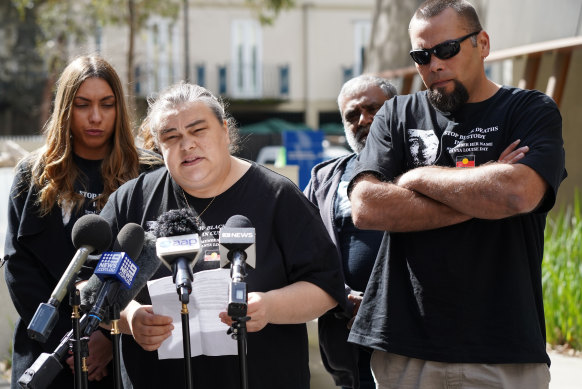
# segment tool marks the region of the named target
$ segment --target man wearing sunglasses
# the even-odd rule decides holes
[[[378,388],[548,388],[550,359],[545,350],[545,328],[542,298],[541,273],[545,220],[548,211],[553,207],[559,185],[566,176],[560,114],[555,103],[543,93],[499,85],[486,78],[484,63],[490,49],[489,36],[483,29],[473,6],[464,0],[427,0],[418,8],[410,23],[411,55],[427,90],[406,96],[397,96],[385,103],[375,116],[365,147],[358,157],[353,178],[348,186],[354,223],[360,228],[386,231],[366,292],[350,334],[349,341],[374,349],[371,365]]]

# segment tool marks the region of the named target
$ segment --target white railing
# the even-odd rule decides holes
[[[11,141],[16,143],[26,150],[31,151],[43,145],[45,141],[45,137],[42,135],[16,135],[12,136],[0,136],[0,152],[5,148],[7,143]]]

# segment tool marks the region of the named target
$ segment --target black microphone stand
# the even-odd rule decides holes
[[[248,389],[248,371],[246,355],[247,341],[247,331],[246,322],[251,319],[246,314],[246,309],[245,311],[245,316],[241,317],[231,317],[233,322],[226,334],[231,334],[232,338],[237,340],[237,346],[239,359],[240,377],[241,389]]]
[[[191,356],[191,344],[189,324],[189,318],[188,303],[182,302],[181,316],[183,337],[184,366],[185,368],[185,377],[187,385],[187,388],[192,389],[193,386],[192,381]]]
[[[118,322],[120,318],[120,311],[118,303],[115,303],[109,307],[111,322],[111,338],[113,346],[113,371],[114,387],[117,389],[123,389],[123,386],[121,372],[121,352],[120,343],[121,333],[118,326]]]
[[[246,283],[243,281],[246,276],[246,265],[244,256],[237,252],[234,253],[231,269],[231,281],[229,293],[229,303],[227,311],[233,322],[227,333],[237,340],[237,344],[239,360],[241,389],[248,389],[248,371],[246,354],[247,346],[247,329],[246,322],[251,319],[247,315],[247,294]]]
[[[186,384],[186,389],[192,389],[193,387],[191,361],[191,343],[189,323],[189,309],[188,311],[189,296],[192,290],[192,283],[193,276],[187,261],[179,260],[175,262],[174,273],[174,277],[176,284],[176,289],[182,306],[181,313],[183,342],[184,364]]]
[[[74,287],[70,294],[70,304],[72,308],[72,323],[73,337],[70,341],[74,356],[75,386],[76,389],[88,389],[88,369],[86,361],[88,354],[88,337],[80,337],[81,332],[80,325],[80,318],[79,309],[81,300],[80,299],[80,291]]]

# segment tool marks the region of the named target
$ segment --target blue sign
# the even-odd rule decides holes
[[[286,165],[299,165],[299,187],[302,191],[310,180],[312,168],[317,164],[323,161],[323,145],[324,135],[322,131],[303,130],[298,131],[285,131],[282,133],[283,137],[283,142],[286,152]]]

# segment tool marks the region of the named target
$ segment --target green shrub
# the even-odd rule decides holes
[[[552,345],[566,345],[578,350],[582,350],[582,222],[579,193],[576,189],[573,206],[561,209],[557,214],[552,214],[548,217],[545,233],[545,241],[544,256],[542,266],[542,278],[546,325],[547,341]]]

